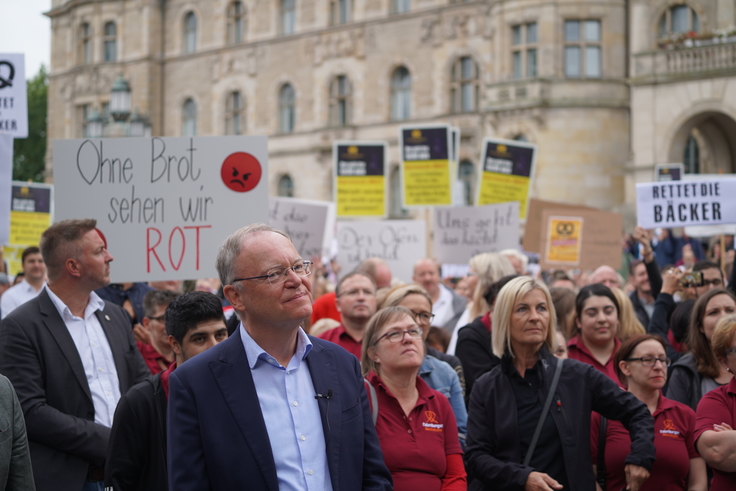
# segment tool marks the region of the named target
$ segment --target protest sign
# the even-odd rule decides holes
[[[0,134],[0,246],[8,243],[10,231],[10,224],[11,188],[13,161],[13,137],[6,134]]]
[[[416,261],[426,256],[426,226],[423,220],[388,220],[384,221],[337,221],[337,238],[338,248],[337,261],[342,267],[341,276],[351,271],[362,261],[370,257],[377,257],[385,260],[393,273],[393,277],[405,282],[410,282],[413,274],[413,266]]]
[[[27,247],[39,245],[42,233],[51,225],[53,210],[52,205],[53,185],[36,183],[29,183],[13,181],[10,196],[10,229],[9,242],[4,248],[4,257],[8,262],[11,275],[15,275],[22,270],[22,253]]]
[[[333,202],[307,200],[283,197],[269,197],[269,211],[270,225],[276,229],[286,232],[290,237],[301,257],[305,259],[310,259],[315,255],[320,257],[329,255],[329,247],[334,233],[335,211],[335,206]]]
[[[655,175],[654,180],[658,182],[677,181],[682,180],[685,173],[684,170],[684,164],[680,163],[674,163],[672,164],[655,164]]]
[[[517,200],[520,204],[520,219],[525,220],[527,216],[527,207],[534,174],[536,159],[536,145],[525,142],[497,139],[485,138],[483,144],[478,191],[476,200],[477,206]]]
[[[356,216],[375,216],[382,217],[387,214],[387,181],[386,162],[387,142],[336,141],[333,146],[334,170],[334,198],[337,210],[337,216],[343,217]]]
[[[709,225],[736,224],[736,178],[723,176],[717,179],[710,179],[695,181],[673,181],[669,183],[636,183],[638,225],[646,229],[651,229],[659,227],[668,228],[693,225]]]
[[[15,138],[28,138],[27,91],[25,77],[25,65],[24,54],[0,54],[0,133],[6,133]]]
[[[111,271],[114,282],[208,278],[216,276],[214,264],[220,242],[237,229],[252,223],[268,221],[267,158],[267,138],[257,136],[230,136],[226,137],[131,138],[84,140],[58,140],[53,143],[55,190],[55,218],[59,220],[71,218],[95,218],[108,243],[108,248],[115,258]]]
[[[496,252],[505,249],[518,247],[519,238],[518,201],[500,204],[475,207],[435,207],[434,212],[434,232],[433,247],[434,255],[440,263],[457,264],[466,263],[474,255],[485,252]]]
[[[583,217],[575,217],[549,216],[547,227],[547,238],[545,246],[545,262],[549,264],[556,264],[577,266],[580,262],[580,253],[582,245],[582,241]]]
[[[545,268],[559,268],[562,264],[572,267],[592,270],[603,264],[609,265],[614,268],[619,268],[621,263],[621,233],[623,225],[623,220],[621,215],[617,213],[607,212],[583,206],[566,204],[532,199],[530,201],[528,218],[522,243],[522,248],[526,251],[540,253],[540,265]],[[546,258],[550,236],[549,229],[552,217],[566,217],[579,220],[581,224],[579,241],[580,245],[579,260],[576,264],[571,262],[559,263],[549,263]],[[554,246],[564,245],[561,241]],[[553,253],[561,250],[552,248]],[[573,255],[563,255],[569,259]]]
[[[452,191],[453,175],[451,171],[451,155],[452,151],[451,136],[451,128],[447,125],[432,125],[430,126],[404,126],[400,127],[399,144],[401,151],[401,180],[403,188],[402,194],[404,207],[410,207],[432,205],[452,205]]]
[[[726,224],[724,225],[696,226],[689,226],[684,228],[686,235],[693,237],[709,237],[717,235],[732,235],[736,234],[736,224]],[[723,175],[717,174],[683,174],[683,180],[688,181],[697,181],[705,179],[719,179],[723,177]]]

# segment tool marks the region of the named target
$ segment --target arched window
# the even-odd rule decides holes
[[[293,180],[289,174],[283,174],[279,180],[277,194],[282,197],[294,197]]]
[[[80,26],[79,37],[79,61],[83,64],[88,64],[92,62],[92,31],[89,23],[84,23]]]
[[[230,4],[228,8],[228,19],[227,26],[228,44],[238,44],[243,42],[246,28],[246,17],[244,8],[242,2],[236,1]]]
[[[692,32],[699,32],[700,28],[698,15],[693,9],[686,5],[676,5],[671,7],[661,15],[659,26],[659,37],[662,38],[672,34]]]
[[[405,120],[410,118],[411,114],[412,84],[411,75],[407,69],[403,66],[397,68],[392,75],[391,84],[391,120]]]
[[[184,103],[182,109],[182,136],[196,136],[197,132],[197,110],[196,103],[191,99],[187,99]]]
[[[226,134],[231,135],[242,135],[245,129],[244,116],[244,104],[240,92],[234,91],[228,95],[226,103]]]
[[[184,53],[192,53],[196,51],[197,43],[197,18],[194,12],[188,12],[185,17],[184,22]]]
[[[462,185],[463,205],[473,205],[475,196],[475,189],[476,175],[475,168],[472,162],[468,160],[463,160],[459,163],[458,170],[458,180]]]
[[[113,62],[117,61],[117,33],[116,24],[113,22],[107,22],[104,26],[104,40],[103,44],[104,48],[104,61],[109,62]]]
[[[295,123],[295,93],[293,87],[287,83],[282,86],[279,92],[279,129],[281,133],[290,133],[294,131]]]
[[[351,115],[351,86],[347,77],[341,75],[333,79],[330,88],[330,124],[333,126],[345,126],[350,123]]]
[[[452,113],[474,112],[477,110],[478,97],[479,77],[477,66],[472,57],[463,57],[455,62],[452,70],[451,97]]]
[[[692,174],[697,174],[700,172],[699,163],[699,145],[693,135],[691,133],[686,143],[684,151],[683,161],[685,173]]]
[[[295,27],[295,20],[296,13],[295,4],[295,0],[281,0],[280,14],[281,26],[281,34],[290,34],[294,33]]]

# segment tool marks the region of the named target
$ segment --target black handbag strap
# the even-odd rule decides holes
[[[600,485],[601,489],[605,491],[606,487],[606,478],[605,455],[607,424],[607,418],[601,416],[600,422],[598,444],[597,464],[596,475],[596,482]]]
[[[524,466],[528,466],[530,462],[541,432],[545,420],[552,402],[562,369],[564,359],[558,359],[555,372],[546,398],[540,418],[538,422],[532,439],[526,454],[523,464]]]

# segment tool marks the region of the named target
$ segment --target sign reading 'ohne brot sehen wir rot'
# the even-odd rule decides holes
[[[636,185],[638,225],[648,229],[660,227],[666,228],[696,225],[715,225],[736,223],[736,178],[723,176],[725,178],[696,181],[676,181],[664,183],[642,183]]]

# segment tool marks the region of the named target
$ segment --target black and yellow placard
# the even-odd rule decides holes
[[[21,257],[22,252],[26,247],[38,245],[42,234],[51,224],[52,220],[51,209],[53,186],[45,184],[26,183],[14,181],[12,184],[9,239],[9,243],[4,248],[4,257],[9,263],[10,274],[14,275],[22,270]]]
[[[534,172],[536,157],[536,146],[525,142],[494,139],[484,139],[480,183],[477,202],[478,205],[485,205],[511,201],[518,201],[520,205],[520,219],[526,219],[530,188]]]
[[[434,205],[448,205],[452,203],[452,185],[453,181],[451,167],[451,131],[449,125],[435,125],[437,126],[404,127],[400,128],[400,146],[402,162],[402,190],[404,207]]]
[[[583,223],[584,221],[582,217],[573,217],[549,216],[547,240],[545,250],[545,262],[549,264],[554,264],[579,265],[581,260],[582,235]]]
[[[387,197],[386,172],[386,154],[387,144],[383,142],[342,142],[338,141],[333,144],[336,213],[337,217],[358,216],[386,216],[387,208],[386,201]]]

